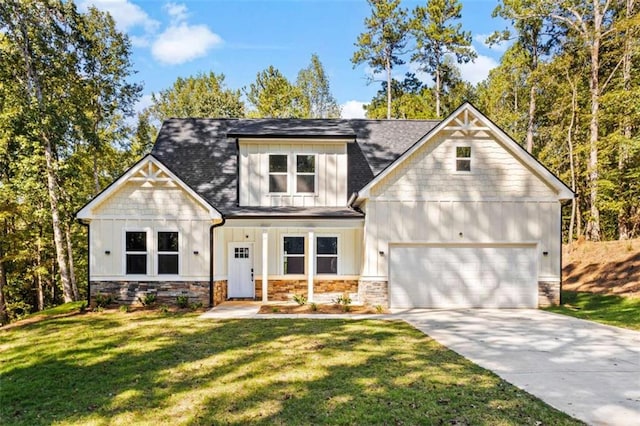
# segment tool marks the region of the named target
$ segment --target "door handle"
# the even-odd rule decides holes
[[[254,279],[254,270],[255,269],[251,268],[251,280],[253,283]]]

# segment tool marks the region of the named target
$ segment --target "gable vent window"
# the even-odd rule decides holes
[[[158,232],[158,274],[169,274],[178,275],[178,263],[179,253],[178,232]]]
[[[269,155],[269,192],[274,193],[284,193],[288,192],[288,155]]]
[[[296,155],[296,192],[301,193],[315,193],[315,155]]]
[[[143,231],[139,232],[126,232],[126,248],[126,274],[146,275],[147,271],[147,249],[146,232]]]
[[[469,172],[471,171],[471,147],[467,146],[462,147],[456,147],[456,171]]]

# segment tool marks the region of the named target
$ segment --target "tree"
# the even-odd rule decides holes
[[[301,70],[298,74],[296,84],[303,96],[306,100],[305,104],[308,105],[308,110],[305,116],[309,118],[336,118],[340,117],[340,109],[330,90],[329,80],[325,72],[324,68],[317,55],[313,54],[311,58],[311,62],[308,67]]]
[[[420,65],[420,70],[424,71],[433,76],[435,84],[436,116],[441,118],[441,102],[443,79],[455,69],[455,65],[446,59],[453,56],[457,63],[466,63],[475,59],[477,55],[471,47],[471,33],[462,31],[460,22],[456,24],[452,22],[461,19],[462,4],[455,0],[428,0],[426,6],[419,6],[414,9],[410,25],[411,31],[416,40],[416,51],[412,56],[412,61],[417,61]]]
[[[355,66],[365,63],[375,72],[385,72],[386,77],[387,111],[387,119],[391,119],[392,89],[392,78],[391,73],[394,66],[403,64],[404,60],[400,57],[405,53],[408,30],[407,14],[406,10],[400,7],[400,0],[368,0],[371,10],[371,16],[365,19],[365,25],[366,31],[360,34],[355,45],[358,49],[352,56],[351,61]]]
[[[515,32],[516,42],[525,54],[523,58],[528,68],[528,74],[526,78],[529,88],[529,103],[527,117],[526,148],[529,153],[533,153],[535,127],[536,123],[536,95],[538,91],[537,77],[538,71],[538,65],[542,57],[549,53],[555,41],[555,35],[549,29],[545,29],[545,19],[539,16],[527,15],[526,11],[531,9],[536,0],[503,0],[493,11],[493,17],[499,17],[510,20]],[[512,38],[510,30],[506,30],[501,33],[497,32],[493,34],[489,41],[494,43],[500,41],[505,41]]]
[[[160,123],[168,118],[205,117],[230,118],[245,117],[245,109],[240,90],[234,90],[226,87],[224,74],[216,74],[210,71],[208,74],[200,73],[195,76],[184,78],[179,77],[173,84],[171,88],[152,94],[152,104],[149,108],[151,117]]]
[[[246,92],[246,96],[255,109],[250,115],[257,117],[284,118],[304,118],[309,110],[308,100],[303,94],[300,88],[290,82],[279,70],[270,65],[268,68],[258,73],[255,82],[250,84],[249,88]]]

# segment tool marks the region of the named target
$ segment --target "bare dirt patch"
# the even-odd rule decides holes
[[[300,305],[286,304],[270,305],[262,305],[258,313],[263,314],[346,314],[374,314],[389,313],[385,308],[380,312],[375,308],[370,306],[354,305],[350,305],[348,311],[345,311],[344,306],[335,304],[316,304],[314,310],[311,304]]]
[[[563,290],[580,291],[640,298],[640,239],[624,241],[594,242],[582,241],[563,246]]]

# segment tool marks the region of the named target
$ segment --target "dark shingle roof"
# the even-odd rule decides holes
[[[237,206],[237,145],[235,137],[242,136],[284,137],[330,137],[355,138],[356,143],[347,143],[348,165],[348,194],[359,190],[416,142],[438,124],[436,120],[402,120],[318,119],[305,120],[297,119],[209,119],[189,118],[185,119],[169,119],[164,122],[152,151],[153,155],[163,163],[185,183],[226,216],[233,216],[267,213]],[[305,209],[294,214],[329,217],[333,213],[337,218],[345,214],[344,208],[330,209],[323,208],[316,211]],[[284,216],[288,208],[278,208],[277,212]]]

